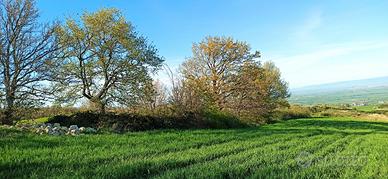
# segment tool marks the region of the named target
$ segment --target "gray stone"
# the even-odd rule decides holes
[[[47,126],[44,130],[45,133],[49,134],[52,130],[52,129],[48,127]]]
[[[61,130],[65,132],[69,131],[68,130],[68,128],[64,126],[60,128],[62,129]]]
[[[76,125],[71,125],[69,128],[69,130],[79,130],[78,126]]]
[[[68,134],[69,132],[69,134],[74,136],[79,134],[79,130],[73,129],[71,130],[69,130]]]
[[[52,135],[58,136],[59,135],[60,135],[59,131],[55,131],[53,130],[51,131],[47,134]]]

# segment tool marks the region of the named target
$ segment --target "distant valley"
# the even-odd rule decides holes
[[[388,75],[387,77],[383,77],[360,80],[348,81],[340,82],[318,85],[303,87],[301,88],[291,89],[290,103],[295,104],[313,105],[316,104],[369,104],[388,103]]]

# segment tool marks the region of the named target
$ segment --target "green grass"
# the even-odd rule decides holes
[[[370,105],[366,106],[361,106],[353,107],[353,109],[357,110],[355,111],[366,112],[376,112],[374,111],[378,110],[378,106],[373,105]]]
[[[353,107],[353,109],[360,112],[373,113],[384,113],[388,112],[388,108],[386,106],[372,105],[368,105],[366,106],[361,106]]]
[[[110,134],[88,135],[72,137],[42,136],[21,132],[9,129],[0,129],[0,178],[44,178],[48,177],[61,178],[197,178],[295,178],[348,178],[359,177],[364,178],[388,176],[388,123],[362,121],[345,118],[317,119],[308,119],[291,120],[256,128],[229,130],[194,130],[178,131],[174,130],[141,132],[122,134]]]
[[[17,124],[37,124],[44,123],[48,122],[49,118],[50,117],[41,117],[43,118],[31,119],[33,120],[29,119],[26,119],[18,121]]]

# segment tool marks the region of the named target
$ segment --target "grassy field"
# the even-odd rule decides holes
[[[313,105],[320,104],[345,104],[360,103],[377,104],[382,101],[388,102],[388,96],[386,95],[388,92],[388,87],[376,87],[374,88],[358,89],[354,89],[344,90],[333,92],[318,92],[302,94],[292,94],[289,101],[294,104]]]
[[[0,129],[0,178],[44,178],[49,177],[60,178],[79,177],[94,178],[98,177],[111,178],[215,178],[252,178],[269,177],[278,178],[291,177],[316,178],[327,177],[340,178],[366,177],[388,177],[388,123],[363,121],[341,118],[318,118],[314,119],[306,119],[292,120],[256,128],[232,130],[212,130],[160,131],[114,134],[87,135],[72,137],[41,136],[4,128]]]

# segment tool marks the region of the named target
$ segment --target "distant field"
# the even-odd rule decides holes
[[[349,90],[344,90],[332,92],[325,92],[313,93],[315,92],[304,93],[298,92],[291,95],[290,100],[289,98],[290,103],[297,104],[309,105],[322,104],[345,104],[360,103],[377,104],[380,102],[384,102],[388,103],[388,87],[378,87],[374,88],[357,89]]]
[[[40,136],[2,128],[0,132],[0,178],[44,178],[49,177],[70,178],[79,177],[94,178],[98,177],[139,178],[147,177],[156,178],[236,178],[249,177],[254,178],[267,177],[286,178],[290,177],[317,178],[327,177],[338,178],[353,178],[388,177],[388,123],[363,121],[346,118],[319,118],[315,119],[307,119],[291,120],[256,128],[232,130],[201,130],[137,132],[139,133],[89,135],[73,137]]]

